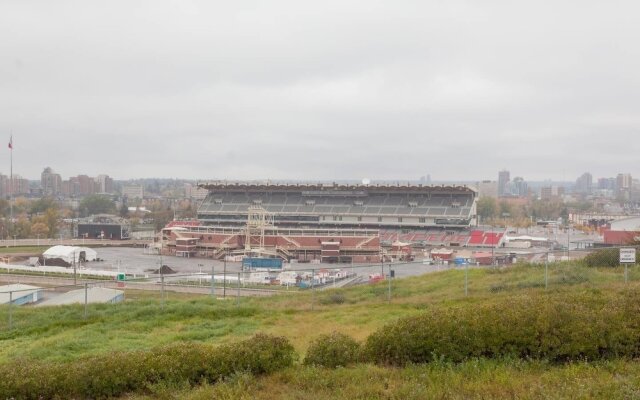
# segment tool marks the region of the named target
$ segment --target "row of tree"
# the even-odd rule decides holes
[[[524,204],[519,204],[510,202],[504,199],[497,199],[490,197],[483,197],[478,200],[477,207],[477,213],[482,223],[510,224],[511,225],[525,227],[538,220],[556,220],[560,218],[566,221],[569,214],[569,210],[589,211],[593,206],[588,202],[567,204],[559,200],[532,200]]]
[[[35,200],[24,198],[16,198],[12,205],[6,200],[0,198],[0,239],[14,238],[56,238],[62,233],[70,234],[72,227],[70,223],[64,223],[65,219],[72,219],[85,217],[98,214],[118,214],[125,218],[129,218],[134,225],[143,220],[152,221],[156,230],[160,229],[176,216],[183,218],[194,218],[196,213],[194,204],[188,200],[170,203],[159,200],[154,200],[144,203],[149,213],[129,213],[126,202],[118,209],[112,197],[107,195],[91,195],[82,199],[77,209],[62,205],[55,200],[47,197]]]

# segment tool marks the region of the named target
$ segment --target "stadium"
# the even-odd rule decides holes
[[[502,234],[470,229],[477,224],[476,207],[477,191],[467,186],[397,185],[299,184],[262,184],[217,182],[198,184],[209,192],[199,207],[196,221],[173,221],[162,230],[163,247],[168,253],[183,256],[200,256],[218,258],[240,255],[254,255],[280,257],[288,261],[311,262],[378,262],[386,258],[403,258],[414,246],[497,246]]]

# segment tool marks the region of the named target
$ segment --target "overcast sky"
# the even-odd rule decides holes
[[[640,176],[640,1],[479,1],[475,0],[365,1],[184,1],[54,1],[0,0],[0,137],[14,136],[14,172],[35,180],[46,165],[64,176],[108,174],[117,179],[152,177],[243,179],[416,179],[429,173],[434,180],[496,179],[499,168],[532,180],[573,180],[587,170],[596,178],[626,172]],[[9,150],[5,144],[0,155],[0,173],[9,173]]]

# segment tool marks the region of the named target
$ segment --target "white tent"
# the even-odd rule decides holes
[[[46,259],[50,259],[59,258],[70,264],[74,262],[74,258],[76,263],[80,262],[80,260],[89,261],[95,261],[97,257],[97,252],[87,247],[65,246],[59,245],[50,248],[43,253],[43,257]]]

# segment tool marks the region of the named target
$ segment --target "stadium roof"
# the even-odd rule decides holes
[[[329,192],[337,190],[342,191],[351,191],[355,190],[364,191],[394,191],[405,192],[410,191],[414,192],[427,191],[450,191],[475,193],[478,191],[472,187],[464,185],[424,185],[398,184],[394,185],[388,184],[371,184],[367,185],[361,184],[340,184],[334,183],[329,185],[317,183],[311,184],[302,183],[290,184],[260,184],[236,182],[235,183],[221,182],[212,182],[208,183],[201,183],[197,186],[209,190],[268,190],[276,191],[281,190],[302,190],[322,192],[325,191]]]

